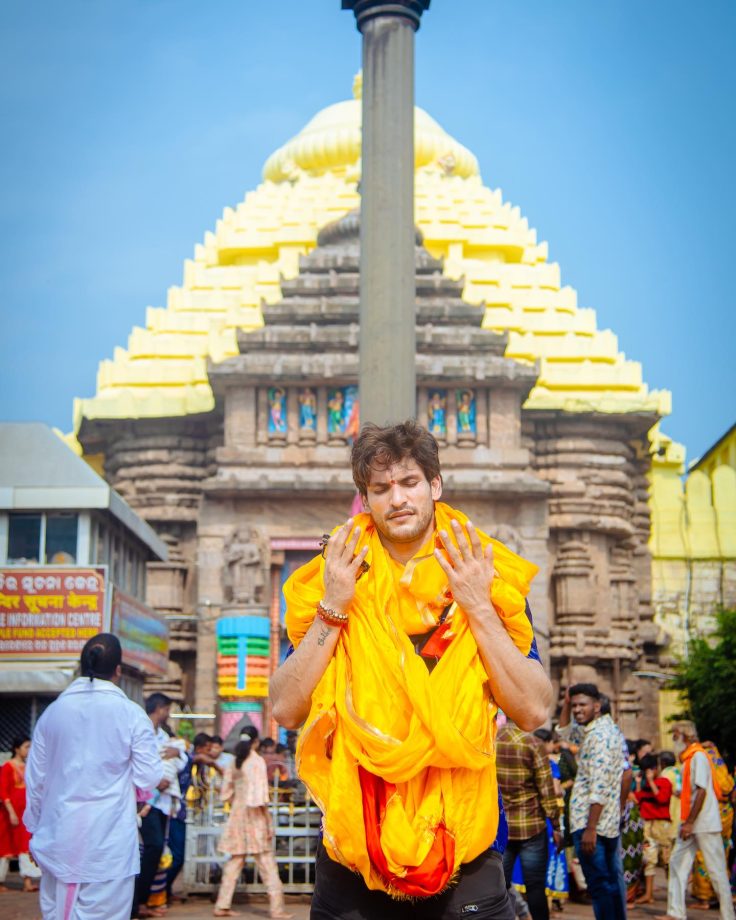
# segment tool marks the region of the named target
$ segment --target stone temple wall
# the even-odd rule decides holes
[[[652,419],[600,416],[543,415],[528,412],[534,423],[533,439],[536,470],[551,486],[549,509],[549,548],[553,618],[551,633],[551,674],[558,688],[580,680],[594,681],[609,695],[623,731],[630,733],[656,730],[656,700],[651,685],[636,676],[648,659],[656,654],[648,578],[649,555],[647,545],[649,526],[645,481],[649,458],[640,446]]]

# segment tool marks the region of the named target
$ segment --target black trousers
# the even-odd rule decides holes
[[[141,855],[141,870],[136,879],[132,916],[137,918],[139,905],[145,905],[150,894],[150,889],[157,872],[159,863],[164,846],[165,832],[167,816],[156,807],[152,807],[149,813],[142,818],[141,835],[143,842],[143,851]]]
[[[532,920],[549,920],[549,910],[546,892],[546,876],[548,857],[548,841],[546,827],[538,834],[526,840],[509,840],[503,856],[503,864],[507,885],[511,885],[513,869],[516,858],[520,858],[527,900]]]
[[[385,892],[369,890],[360,876],[330,859],[321,843],[316,854],[316,879],[310,914],[311,920],[408,920],[413,917],[427,920],[515,920],[514,907],[506,887],[500,853],[488,850],[461,868],[458,882],[440,895],[420,900],[406,901],[392,899]]]

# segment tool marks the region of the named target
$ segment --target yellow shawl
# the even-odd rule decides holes
[[[348,625],[342,630],[333,656],[312,697],[311,708],[300,735],[297,753],[298,771],[324,815],[324,844],[331,858],[360,873],[369,888],[384,890],[397,897],[428,896],[444,888],[462,863],[469,862],[490,846],[497,833],[498,807],[494,746],[496,706],[490,694],[487,676],[465,614],[455,604],[450,610],[447,648],[431,674],[408,637],[429,631],[452,600],[446,576],[432,554],[435,538],[403,569],[385,552],[369,515],[361,513],[354,522],[362,531],[357,551],[367,543],[369,570],[357,583]],[[481,532],[481,544],[493,543],[495,568],[490,597],[513,642],[525,656],[529,651],[534,635],[525,610],[525,598],[538,568]],[[287,603],[286,624],[291,642],[296,648],[314,620],[317,602],[322,598],[324,560],[318,556],[291,575],[283,589]],[[439,501],[435,507],[436,527],[451,533],[452,518],[465,525],[466,516]]]

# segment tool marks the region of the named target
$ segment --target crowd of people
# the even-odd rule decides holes
[[[517,916],[547,920],[551,908],[563,912],[565,899],[592,900],[597,917],[625,918],[627,909],[654,903],[654,879],[658,864],[668,876],[667,918],[684,918],[686,887],[690,884],[694,906],[705,909],[720,906],[721,918],[733,918],[732,891],[736,892],[736,868],[733,862],[733,806],[736,795],[734,780],[712,741],[699,742],[694,724],[685,721],[672,724],[673,749],[654,753],[647,739],[625,739],[612,719],[609,700],[592,684],[576,684],[567,691],[556,731],[540,729],[530,734],[509,723],[500,728],[497,738],[498,780],[508,820],[509,838],[503,859],[507,882],[514,890]]]
[[[226,861],[221,872],[215,867],[221,880],[214,913],[218,917],[239,916],[232,908],[233,895],[247,858],[252,859],[269,896],[272,918],[289,918],[284,910],[283,891],[273,850],[274,833],[269,808],[272,788],[289,787],[289,774],[294,775],[293,756],[287,745],[277,745],[270,737],[260,740],[258,730],[252,725],[244,726],[233,754],[225,751],[223,737],[200,732],[189,739],[174,736],[168,724],[171,701],[165,694],[155,693],[147,698],[145,707],[154,728],[165,775],[154,791],[136,789],[141,856],[141,869],[136,881],[132,917],[162,917],[181,900],[172,890],[186,859],[186,825],[188,817],[198,824],[212,825],[223,806],[226,820],[216,848]]]
[[[217,848],[225,861],[214,916],[237,916],[230,903],[246,859],[251,857],[266,887],[274,920],[288,920],[273,846],[269,770],[275,786],[287,788],[294,773],[293,743],[277,750],[271,739],[264,739],[266,759],[259,754],[258,732],[252,725],[244,727],[233,755],[225,751],[222,737],[199,733],[191,740],[177,736],[168,725],[172,700],[160,692],[149,695],[143,708],[130,701],[119,687],[122,652],[118,638],[111,634],[100,634],[87,642],[80,659],[81,674],[39,719],[31,741],[23,736],[14,742],[12,756],[0,769],[0,868],[4,880],[10,858],[18,860],[25,890],[39,890],[43,920],[69,920],[92,917],[119,920],[165,916],[178,900],[172,889],[186,858],[186,820],[211,821],[216,802],[224,805],[226,819]]]
[[[692,722],[673,725],[673,750],[654,753],[650,741],[625,739],[611,718],[609,700],[592,684],[577,684],[567,691],[557,727],[526,732],[502,716],[496,742],[498,783],[509,834],[502,859],[505,878],[514,895],[517,917],[548,920],[551,908],[562,913],[567,897],[592,901],[597,917],[625,918],[627,908],[654,903],[654,878],[658,864],[668,873],[668,918],[685,917],[685,890],[689,881],[695,905],[706,909],[719,904],[723,920],[733,917],[727,867],[736,890],[736,868],[732,860],[733,805],[736,795],[734,780],[712,741],[699,742]],[[225,803],[227,818],[217,849],[226,859],[213,915],[220,917],[239,916],[232,908],[233,895],[247,856],[252,858],[268,892],[272,918],[287,918],[273,846],[274,832],[268,807],[274,785],[288,789],[296,777],[293,750],[296,733],[290,733],[291,747],[259,736],[254,726],[245,727],[233,755],[225,752],[222,737],[198,733],[191,742],[174,736],[168,724],[171,699],[156,692],[145,701],[161,765],[162,777],[152,790],[136,787],[141,862],[135,881],[132,917],[160,917],[179,900],[172,889],[184,863],[187,809],[209,822],[214,804]],[[41,871],[30,855],[30,834],[23,822],[26,805],[25,767],[31,744],[23,735],[13,742],[11,758],[0,768],[0,870],[4,879],[9,859],[17,859],[25,891],[36,891]],[[602,807],[591,817],[591,805]]]

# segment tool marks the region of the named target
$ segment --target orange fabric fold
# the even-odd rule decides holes
[[[359,771],[367,847],[373,865],[387,882],[389,889],[409,897],[419,898],[431,896],[445,888],[450,881],[455,870],[454,841],[443,822],[431,830],[434,837],[432,847],[420,866],[407,867],[404,875],[400,876],[392,873],[381,845],[381,826],[386,815],[387,802],[398,792],[395,786],[359,767]]]
[[[681,821],[686,822],[690,813],[692,804],[692,790],[691,775],[692,759],[696,752],[701,752],[706,756],[710,767],[714,790],[719,799],[719,789],[714,768],[705,748],[699,743],[695,742],[686,748],[681,755],[681,759],[683,766],[681,800]]]

